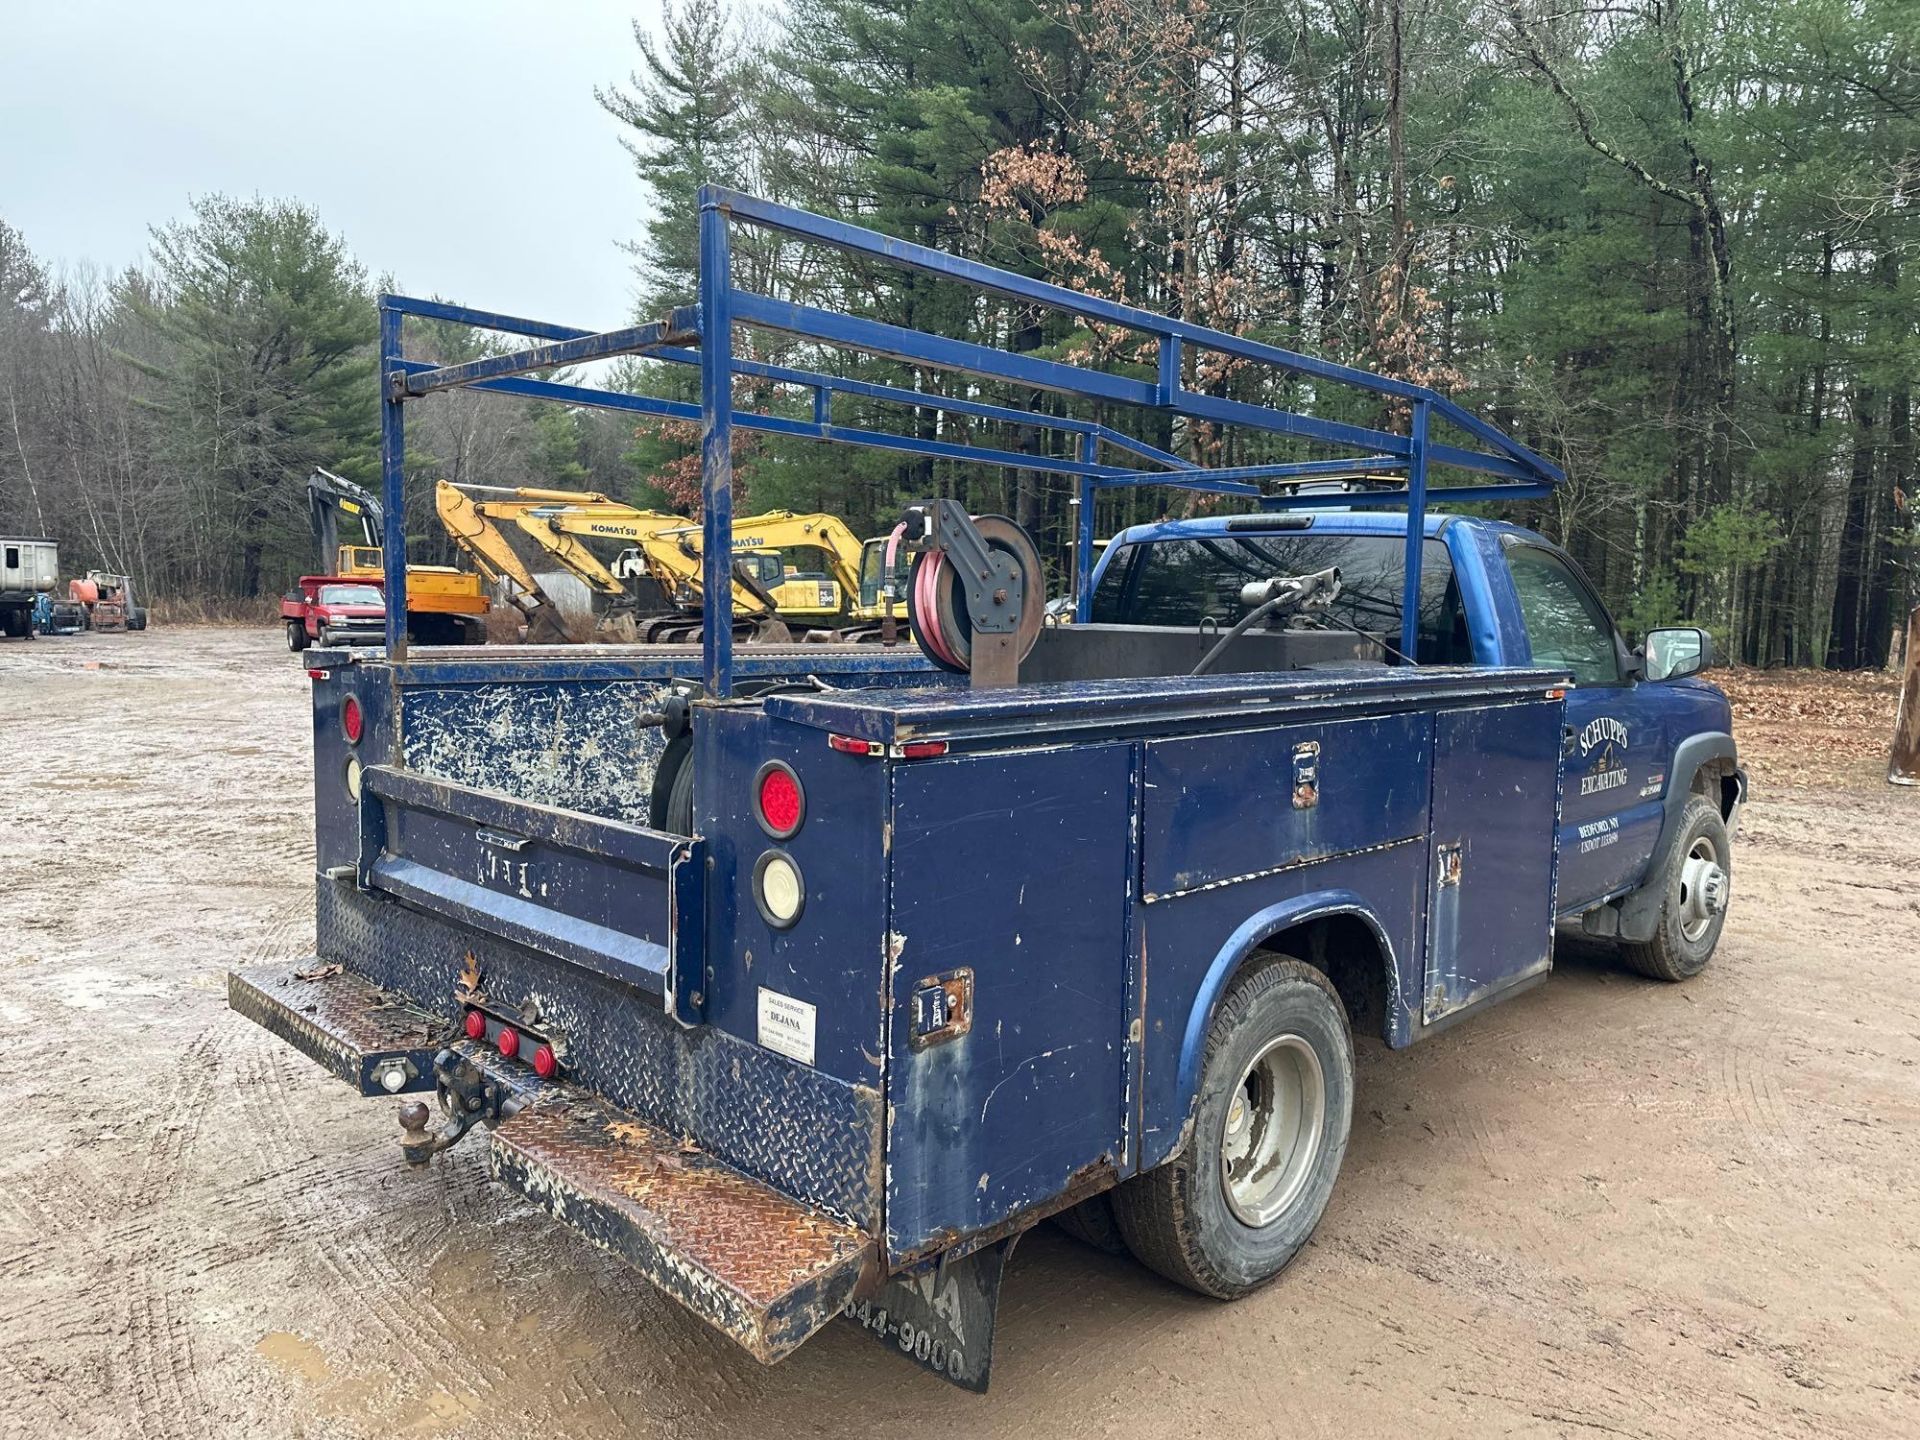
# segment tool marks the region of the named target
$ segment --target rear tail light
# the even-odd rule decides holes
[[[497,1040],[497,1049],[504,1058],[512,1059],[517,1055],[520,1044],[520,1036],[512,1027],[502,1027]]]
[[[364,729],[364,717],[362,709],[356,697],[349,695],[343,701],[341,715],[343,733],[349,742],[357,744],[361,740]]]
[[[755,777],[754,801],[756,817],[764,830],[775,839],[787,839],[797,832],[805,818],[805,796],[797,776],[791,767],[780,761],[767,761]]]
[[[480,1040],[486,1035],[486,1020],[483,1014],[477,1010],[468,1010],[465,1019],[465,1032],[469,1039]]]

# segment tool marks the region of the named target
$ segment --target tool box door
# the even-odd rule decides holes
[[[946,1244],[1117,1171],[1123,1152],[1126,1014],[1130,969],[1127,938],[1134,868],[1131,747],[1115,744],[895,764],[886,1237],[894,1259]]]
[[[1551,967],[1563,704],[1554,700],[1441,712],[1435,718],[1428,938],[1422,1018],[1429,1025]]]

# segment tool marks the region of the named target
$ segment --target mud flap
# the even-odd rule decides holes
[[[872,1297],[849,1303],[842,1314],[887,1349],[961,1388],[978,1394],[988,1391],[998,1304],[1005,1266],[1018,1235],[952,1260],[941,1259],[914,1273],[893,1277]]]

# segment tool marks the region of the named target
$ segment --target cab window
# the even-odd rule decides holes
[[[1533,667],[1570,670],[1579,685],[1618,684],[1621,678],[1614,628],[1604,609],[1561,557],[1532,545],[1510,547],[1506,554],[1529,639]]]
[[[1238,596],[1244,583],[1288,575],[1304,575],[1338,565],[1343,588],[1324,617],[1304,616],[1301,623],[1377,635],[1386,646],[1397,644],[1401,625],[1405,571],[1404,538],[1388,534],[1342,534],[1324,531],[1229,533],[1130,542],[1112,555],[1095,589],[1090,608],[1092,622],[1192,628],[1209,619],[1223,629],[1244,613]],[[1472,664],[1472,649],[1459,589],[1444,540],[1428,539],[1423,545],[1416,660],[1422,664]]]

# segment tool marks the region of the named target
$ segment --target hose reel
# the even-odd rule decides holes
[[[1009,518],[993,515],[973,517],[954,501],[939,499],[909,507],[889,542],[888,569],[897,545],[915,553],[907,578],[907,607],[911,630],[920,649],[939,669],[969,676],[973,689],[1017,684],[1019,666],[1037,641],[1044,619],[1045,581],[1038,551],[1028,533]]]

